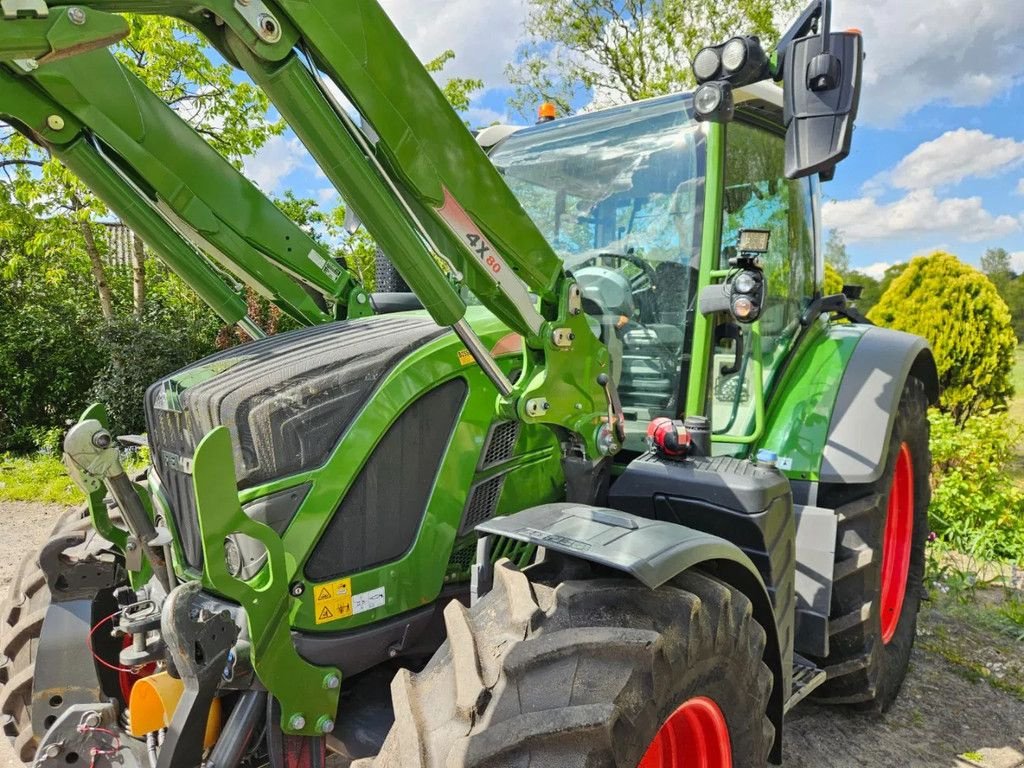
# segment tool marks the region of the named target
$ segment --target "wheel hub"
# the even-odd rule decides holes
[[[640,762],[638,768],[732,768],[731,745],[728,726],[721,710],[714,701],[706,697],[694,697],[683,703],[662,725]]]
[[[898,626],[905,598],[910,561],[914,519],[914,497],[912,457],[908,445],[904,442],[901,446],[897,457],[890,495],[883,541],[880,598],[880,613],[882,640],[887,645],[892,639]]]

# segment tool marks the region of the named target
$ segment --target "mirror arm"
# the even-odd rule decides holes
[[[831,50],[831,0],[821,0],[821,21],[819,25],[819,32],[821,37],[822,45],[821,54],[829,54]]]
[[[825,314],[837,313],[847,317],[847,297],[843,293],[818,297],[814,299],[801,316],[800,323],[804,328],[812,324],[820,315]]]
[[[778,82],[783,80],[785,57],[794,41],[809,36],[812,31],[814,23],[823,17],[826,23],[819,26],[819,32],[824,32],[826,36],[823,40],[823,45],[829,46],[828,35],[831,18],[831,0],[813,0],[796,21],[780,40],[776,48],[775,61],[771,71],[772,78]],[[822,49],[827,52],[828,48]]]

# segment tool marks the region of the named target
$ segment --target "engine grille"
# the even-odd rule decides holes
[[[513,457],[515,448],[520,434],[520,423],[516,421],[494,423],[491,428],[487,438],[479,469],[485,469],[507,461]]]
[[[472,532],[476,526],[494,517],[505,481],[505,475],[501,474],[479,483],[472,488],[462,521],[458,535],[464,536]]]

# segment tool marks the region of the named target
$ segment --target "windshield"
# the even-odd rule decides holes
[[[592,327],[612,353],[614,375],[636,446],[650,418],[663,415],[678,417],[688,337],[686,331],[696,285],[703,215],[705,151],[704,132],[693,116],[690,95],[658,99],[525,129],[507,138],[490,156],[514,194],[580,283]]]

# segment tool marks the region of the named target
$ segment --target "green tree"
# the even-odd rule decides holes
[[[929,341],[935,355],[942,391],[940,408],[951,415],[957,424],[962,425],[974,414],[985,413],[1005,405],[1013,390],[1010,379],[1016,345],[1009,310],[992,283],[986,276],[948,253],[937,252],[931,256],[915,258],[895,277],[877,305],[870,311],[869,318],[880,325],[920,335]]]
[[[526,34],[507,73],[516,92],[509,103],[525,116],[543,101],[554,101],[562,114],[571,114],[573,101],[581,95],[595,97],[598,104],[624,103],[680,90],[693,85],[689,58],[705,45],[714,44],[739,33],[758,35],[768,51],[779,36],[779,22],[801,4],[801,0],[529,0]]]
[[[469,108],[472,96],[476,92],[484,88],[484,81],[474,78],[450,78],[442,86],[442,90],[445,96],[456,110],[462,112]],[[446,50],[438,56],[424,64],[424,68],[431,74],[437,74],[443,71],[444,67],[456,57],[453,50]]]
[[[1024,277],[1018,276],[1013,270],[1011,256],[1005,248],[989,248],[981,258],[981,269],[992,281],[1009,308],[1017,340],[1024,341]]]
[[[1006,249],[1000,247],[998,248],[989,248],[981,258],[981,271],[990,277],[1012,273],[1011,259],[1010,255]]]
[[[28,449],[44,441],[46,429],[56,427],[82,409],[85,393],[102,363],[96,349],[95,332],[101,321],[95,308],[96,298],[85,253],[80,242],[69,241],[61,259],[44,262],[37,258],[32,244],[44,235],[49,224],[35,207],[0,193],[0,451]]]
[[[1000,292],[1010,309],[1013,326],[1018,341],[1024,343],[1024,276],[1020,276],[1008,281]]]
[[[831,230],[825,246],[824,259],[826,263],[842,274],[849,272],[850,268],[850,260],[845,242],[841,231],[836,229]]]
[[[842,293],[844,284],[844,278],[837,269],[827,262],[825,266],[824,283],[824,294],[827,296]]]

